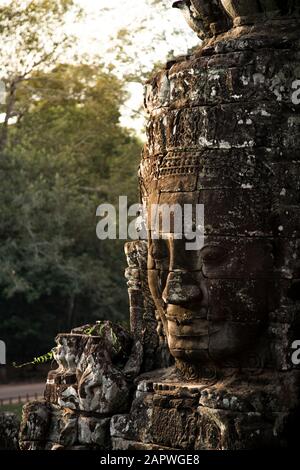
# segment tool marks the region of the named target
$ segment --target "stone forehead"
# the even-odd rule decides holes
[[[216,233],[244,235],[271,236],[299,237],[300,229],[299,205],[300,201],[300,162],[296,159],[291,160],[291,155],[295,156],[294,152],[290,153],[290,149],[270,148],[240,149],[208,149],[186,150],[176,149],[163,154],[152,155],[146,147],[143,157],[140,170],[141,195],[147,203],[156,204],[163,199],[167,202],[175,201],[179,203],[178,193],[194,192],[194,202],[205,205],[206,209],[205,226],[209,233]],[[189,202],[183,198],[183,204]]]
[[[148,195],[155,191],[162,192],[183,192],[209,189],[214,190],[231,189],[235,191],[240,190],[241,194],[245,194],[245,189],[254,190],[256,201],[259,194],[262,200],[267,197],[280,204],[291,205],[299,204],[300,174],[300,164],[295,153],[287,149],[280,152],[278,148],[267,147],[251,149],[238,149],[234,148],[224,149],[215,149],[202,148],[190,150],[173,149],[165,153],[151,154],[144,155],[140,169],[140,180],[143,193]],[[291,155],[295,157],[291,161]]]
[[[140,176],[143,180],[146,187],[148,181],[159,180],[158,188],[163,190],[165,185],[167,190],[172,190],[172,185],[175,179],[182,180],[182,191],[197,189],[208,187],[212,188],[241,187],[252,185],[252,187],[261,183],[264,179],[264,188],[268,182],[273,186],[276,176],[282,175],[280,166],[271,160],[269,153],[273,154],[272,149],[256,151],[246,151],[234,149],[214,149],[201,148],[193,150],[172,150],[166,153],[160,153],[152,156],[148,153],[144,154],[140,168]],[[286,175],[286,180],[294,174],[288,166],[285,173]],[[300,166],[295,162],[293,168],[294,172],[300,174]],[[168,178],[170,181],[170,187],[168,188]],[[195,185],[198,181],[199,185]]]

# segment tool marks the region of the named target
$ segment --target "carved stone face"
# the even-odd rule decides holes
[[[274,9],[286,3],[293,13],[300,2],[263,1],[259,2],[222,0],[222,4],[237,26],[255,24],[255,35],[251,28],[232,29],[233,49],[226,44],[231,32],[205,44],[189,58],[171,63],[147,83],[145,103],[150,118],[147,127],[147,144],[144,150],[140,170],[141,196],[148,209],[149,251],[148,268],[149,286],[163,325],[171,353],[180,360],[179,367],[191,379],[196,366],[200,365],[199,378],[207,363],[224,369],[236,364],[245,370],[248,358],[252,356],[264,367],[287,368],[288,349],[294,337],[292,305],[293,282],[298,279],[299,197],[298,110],[291,106],[290,92],[294,86],[288,77],[296,77],[296,57],[292,53],[287,62],[287,74],[279,93],[286,89],[291,90],[279,99],[271,91],[273,80],[283,74],[282,65],[275,52],[267,59],[254,39],[263,35],[265,26],[259,19],[272,18]],[[154,239],[149,211],[152,204],[204,205],[204,246],[196,251],[187,251],[184,240],[177,239],[175,227],[159,232],[160,239]],[[295,17],[291,23],[282,21],[282,28],[298,42],[299,22]],[[276,44],[279,23],[269,21],[270,40]],[[250,63],[252,47],[248,41],[248,34],[257,46]],[[200,13],[205,2],[199,2]],[[290,111],[285,114],[286,105]]]
[[[199,365],[206,364],[208,360],[221,365],[231,358],[238,358],[250,348],[258,343],[266,322],[272,299],[269,295],[274,289],[275,273],[272,237],[260,237],[238,236],[240,231],[245,233],[244,225],[248,225],[250,231],[252,224],[259,222],[251,219],[251,209],[246,210],[247,189],[240,199],[232,197],[224,204],[220,204],[220,192],[212,191],[204,206],[205,212],[205,234],[203,247],[196,251],[187,249],[187,240],[177,238],[179,234],[160,232],[158,239],[150,235],[148,261],[148,275],[150,290],[163,323],[171,354],[178,359]],[[159,203],[184,205],[203,201],[203,191],[196,191],[192,193],[160,193]],[[150,201],[154,201],[157,196],[157,192],[150,197]],[[244,199],[245,205],[241,204],[241,198]]]

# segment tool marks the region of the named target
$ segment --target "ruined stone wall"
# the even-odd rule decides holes
[[[126,254],[128,262],[126,273],[129,295],[131,332],[106,320],[76,328],[69,333],[60,333],[56,339],[57,346],[53,349],[54,357],[58,367],[49,373],[45,388],[44,401],[32,402],[24,405],[20,437],[20,446],[22,450],[57,450],[108,449],[112,448],[110,429],[111,419],[114,415],[130,412],[132,395],[136,387],[134,382],[138,375],[144,372],[168,366],[171,362],[164,336],[160,337],[157,331],[158,323],[155,317],[155,309],[147,285],[147,244],[143,240],[126,244]]]

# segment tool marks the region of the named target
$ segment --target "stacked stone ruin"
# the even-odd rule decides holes
[[[262,0],[255,2],[248,0],[196,1],[184,1],[203,28],[198,34],[205,40],[191,55],[172,60],[146,84],[145,106],[148,113],[147,142],[143,152],[140,173],[141,198],[147,208],[149,225],[151,204],[204,204],[204,251],[188,253],[178,244],[174,232],[154,241],[148,224],[149,240],[126,244],[128,267],[126,275],[129,289],[131,332],[109,322],[86,326],[58,336],[55,357],[59,367],[49,374],[44,401],[25,405],[20,440],[22,449],[137,449],[230,450],[288,446],[296,442],[295,426],[300,414],[300,365],[294,360],[295,342],[300,341],[300,201],[299,197],[300,181],[300,32],[300,1]]]

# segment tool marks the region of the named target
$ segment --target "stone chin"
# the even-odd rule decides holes
[[[208,313],[206,309],[202,308],[197,311],[184,308],[168,304],[166,310],[159,309],[161,315],[165,317],[167,329],[166,334],[170,352],[174,358],[187,362],[200,367],[208,362],[213,362],[217,365],[226,365],[231,362],[238,365],[240,361],[244,363],[243,356],[247,355],[252,348],[257,346],[262,332],[263,324],[260,322],[233,322],[229,320],[207,320]]]

